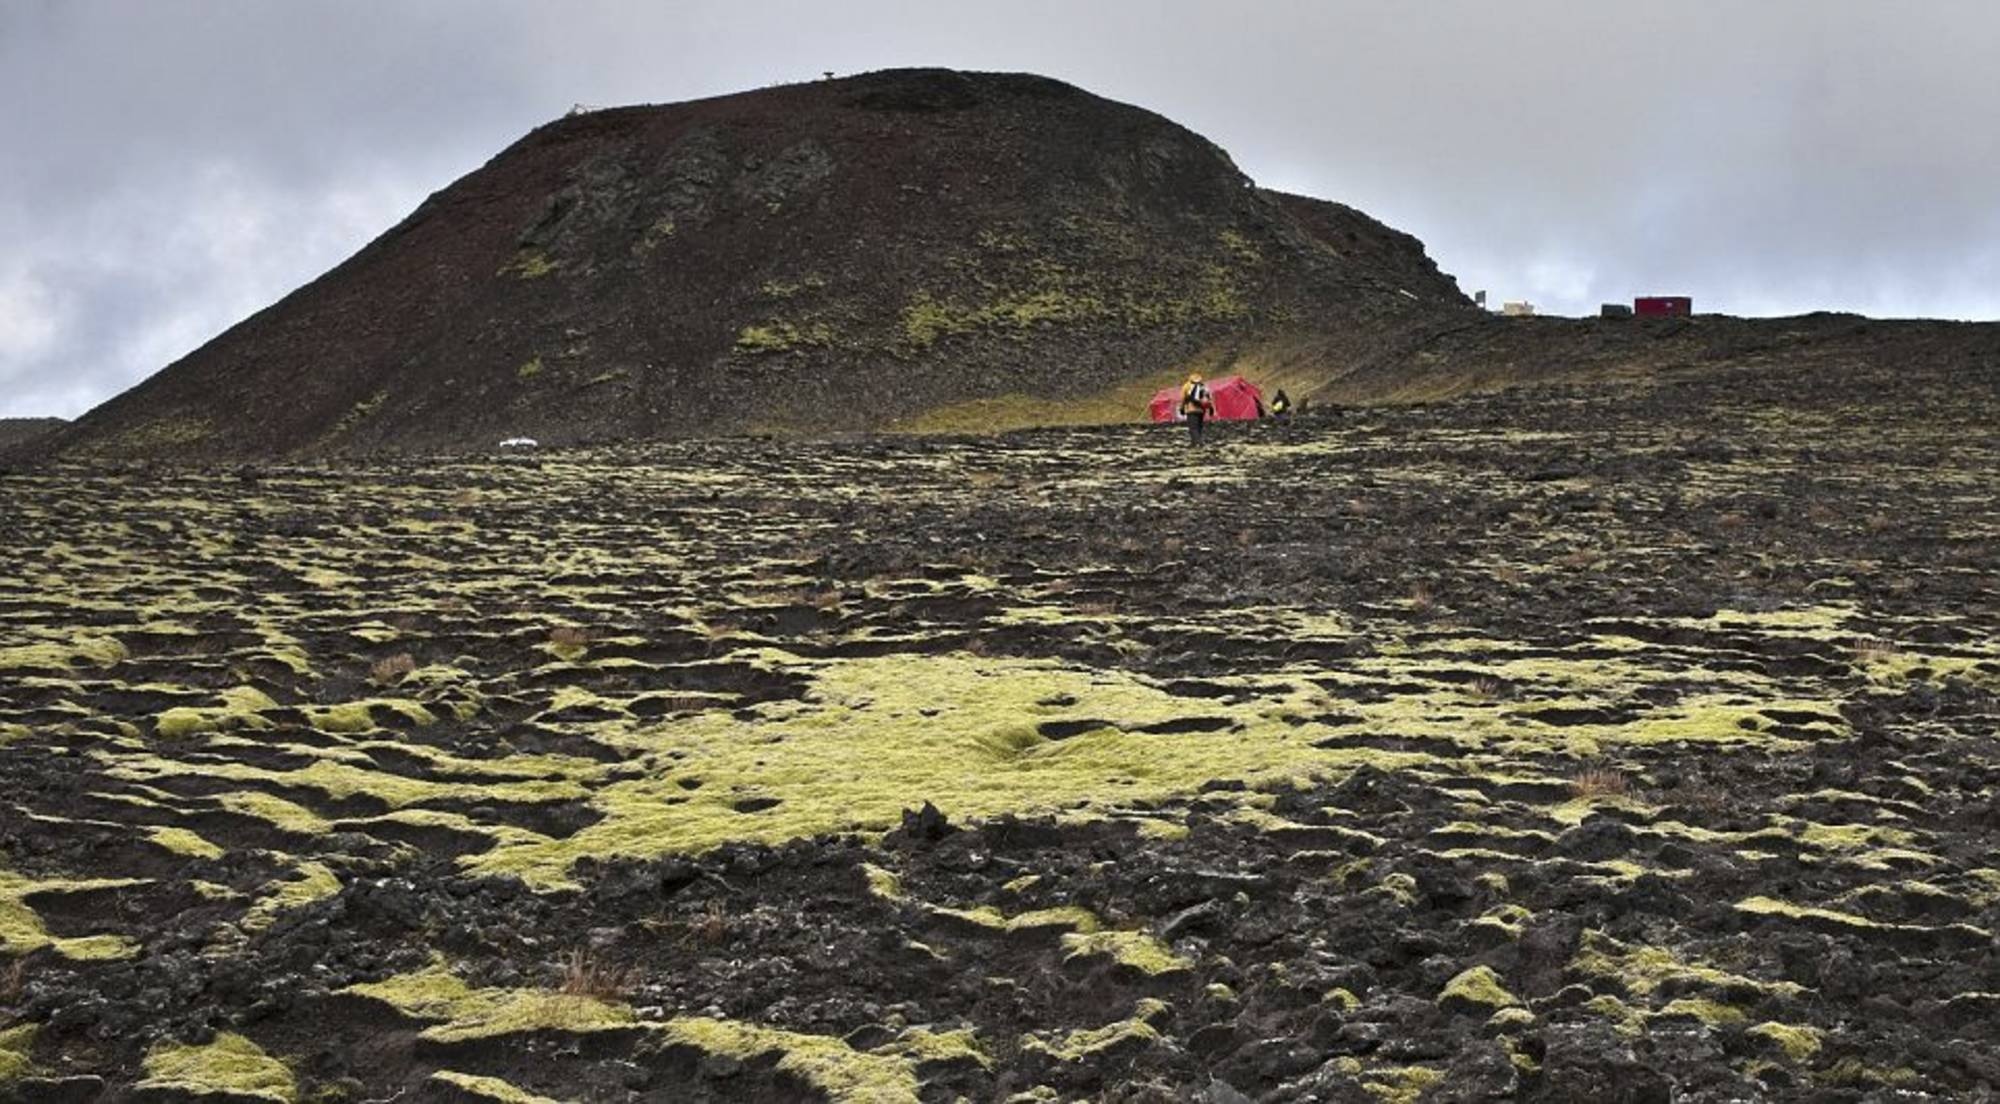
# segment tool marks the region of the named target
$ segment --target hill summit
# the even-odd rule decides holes
[[[581,112],[542,126],[439,193],[353,257],[53,436],[59,454],[257,458],[484,447],[510,434],[560,443],[737,433],[976,428],[1043,422],[1127,420],[1140,414],[1145,393],[1190,366],[1260,365],[1282,385],[1289,351],[1310,343],[1314,364],[1342,363],[1399,334],[1438,331],[1441,319],[1476,317],[1474,308],[1416,241],[1347,206],[1257,188],[1215,144],[1157,115],[1039,76],[902,69],[683,103]]]

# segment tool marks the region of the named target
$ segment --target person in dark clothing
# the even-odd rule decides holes
[[[1279,389],[1275,394],[1268,408],[1272,418],[1281,423],[1288,422],[1291,416],[1292,406],[1291,401],[1283,389]]]
[[[1214,413],[1215,405],[1201,374],[1197,372],[1190,374],[1181,391],[1180,413],[1189,426],[1191,446],[1201,444],[1205,420]]]

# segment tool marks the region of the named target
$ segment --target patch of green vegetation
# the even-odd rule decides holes
[[[49,934],[41,918],[24,898],[39,893],[62,892],[72,893],[119,888],[144,884],[136,879],[92,879],[84,880],[32,879],[11,871],[0,870],[0,953],[20,956],[49,946],[66,958],[83,961],[130,958],[139,951],[137,944],[123,936],[109,934],[57,939]]]
[[[558,270],[560,266],[558,262],[553,261],[542,251],[534,249],[522,249],[506,264],[497,271],[496,275],[512,275],[524,280],[544,277]]]
[[[1747,1034],[1767,1040],[1786,1055],[1789,1060],[1795,1063],[1805,1063],[1814,1057],[1822,1048],[1822,1036],[1818,1030],[1809,1026],[1786,1024],[1774,1022],[1762,1022],[1747,1029]]]
[[[1115,961],[1150,975],[1158,975],[1192,968],[1193,962],[1174,953],[1154,937],[1144,932],[1126,931],[1101,931],[1086,933],[1079,932],[1062,935],[1061,944],[1069,958],[1094,955],[1110,955]]]
[[[1434,1068],[1421,1066],[1371,1070],[1363,1080],[1363,1088],[1386,1104],[1415,1104],[1427,1091],[1445,1080],[1445,1073]]]
[[[1224,249],[1237,263],[1252,265],[1262,262],[1262,254],[1250,239],[1234,229],[1225,229],[1218,234],[1218,239]]]
[[[633,1027],[639,1022],[629,1008],[586,996],[536,990],[473,989],[440,964],[426,970],[348,987],[343,993],[381,1001],[409,1016],[438,1022],[425,1029],[421,1037],[441,1043],[462,1042],[540,1031],[584,1033]]]
[[[814,1087],[834,1104],[915,1104],[918,1100],[918,1082],[910,1060],[898,1056],[858,1052],[838,1038],[789,1032],[726,1020],[697,1017],[677,1017],[660,1029],[665,1040],[746,1062],[766,1054],[779,1053],[776,1068]]]
[[[941,301],[922,291],[911,297],[901,315],[901,330],[904,341],[915,349],[927,349],[940,338],[987,329],[1024,329],[1046,324],[1073,323],[1112,316],[1106,301],[1096,294],[1060,286],[1046,286],[1035,290],[1001,297],[975,307]]]
[[[117,639],[106,636],[85,635],[77,637],[66,644],[33,644],[0,648],[0,670],[67,671],[84,664],[100,667],[112,667],[128,658],[126,649]]]
[[[1665,948],[1629,946],[1595,931],[1586,931],[1569,969],[1585,975],[1616,980],[1632,997],[1647,997],[1665,985],[1681,988],[1697,986],[1720,990],[1754,990],[1795,997],[1805,993],[1803,987],[1788,981],[1766,982],[1704,965],[1687,963]]]
[[[1711,1028],[1732,1026],[1746,1022],[1748,1017],[1741,1009],[1725,1003],[1704,998],[1684,997],[1672,1000],[1660,1009],[1658,1014],[1662,1016],[1680,1016],[1694,1019]]]
[[[223,849],[190,830],[184,828],[155,826],[148,830],[148,837],[153,843],[174,854],[197,859],[210,859],[219,858],[225,853]]]
[[[1022,1048],[1042,1051],[1065,1062],[1083,1062],[1108,1049],[1129,1043],[1154,1043],[1161,1037],[1151,1022],[1168,1012],[1168,1005],[1154,998],[1144,998],[1138,1004],[1132,1017],[1097,1028],[1066,1033],[1059,1041],[1034,1034],[1024,1036],[1021,1041]]]
[[[745,327],[739,334],[735,342],[735,349],[740,353],[752,355],[785,352],[808,346],[823,347],[832,344],[833,330],[824,323],[814,322],[801,325],[783,321],[775,321],[766,325]]]
[[[275,889],[250,908],[239,923],[243,931],[253,933],[269,926],[281,913],[336,895],[341,889],[341,882],[324,864],[306,861],[298,864],[295,877],[278,883]]]
[[[1448,1010],[1494,1010],[1521,1006],[1522,1002],[1505,988],[1498,976],[1489,966],[1481,965],[1462,971],[1447,983],[1438,997],[1438,1004]]]
[[[114,455],[166,452],[200,443],[212,435],[213,427],[207,420],[195,417],[170,416],[156,419],[130,428],[112,437],[98,450]]]
[[[640,248],[649,251],[673,237],[677,231],[676,221],[670,217],[662,217],[647,226],[640,239]]]
[[[33,1070],[32,1052],[41,1025],[34,1023],[27,1023],[0,1030],[0,1086],[5,1086],[27,1075]]]
[[[321,835],[331,831],[331,824],[308,809],[294,802],[258,791],[242,791],[215,795],[216,803],[225,810],[266,821],[281,830],[301,835]]]
[[[896,1040],[874,1049],[874,1053],[904,1058],[920,1066],[929,1063],[969,1062],[990,1070],[993,1064],[993,1058],[979,1042],[975,1032],[969,1028],[938,1032],[918,1027],[904,1031]]]
[[[815,273],[808,273],[797,282],[774,279],[765,281],[759,288],[759,293],[765,297],[779,300],[791,298],[803,290],[818,290],[827,286],[824,278]]]
[[[299,1097],[296,1082],[290,1069],[244,1036],[226,1032],[217,1035],[211,1043],[195,1046],[167,1043],[151,1049],[143,1061],[145,1077],[136,1087],[143,1091],[179,1092],[193,1095],[227,1094],[281,1104],[295,1104]]]
[[[372,731],[379,727],[374,720],[373,710],[379,707],[400,714],[415,725],[426,726],[436,723],[436,717],[420,703],[406,699],[378,698],[326,706],[310,707],[306,709],[308,723],[321,732],[332,734],[357,734]]]
[[[377,411],[386,403],[389,393],[385,390],[378,390],[366,399],[358,402],[338,419],[327,433],[329,437],[342,435],[350,431]]]
[[[1615,996],[1604,994],[1593,997],[1582,1005],[1584,1009],[1610,1021],[1614,1030],[1625,1038],[1635,1038],[1644,1033],[1645,1015]]]
[[[1813,919],[1849,927],[1865,929],[1884,927],[1877,922],[1861,916],[1829,909],[1799,905],[1764,896],[1754,896],[1737,903],[1735,907],[1740,911],[1754,915],[1779,916],[1794,919]]]
[[[1518,939],[1524,930],[1524,926],[1533,914],[1527,909],[1519,905],[1510,903],[1497,906],[1469,923],[1497,930],[1504,934],[1510,939]]]
[[[1196,740],[1160,738],[1141,729],[1186,716],[1186,701],[1122,671],[1080,671],[1053,663],[951,656],[808,660],[768,651],[756,659],[776,671],[800,671],[814,680],[806,699],[736,712],[711,711],[648,727],[619,721],[593,729],[593,739],[656,763],[671,755],[674,768],[610,782],[588,794],[604,818],[565,839],[511,842],[461,860],[472,871],[517,873],[542,886],[561,885],[569,866],[579,857],[645,856],[705,850],[729,841],[781,842],[826,832],[886,830],[897,823],[915,795],[932,801],[956,820],[1007,814],[1099,814],[1190,791],[1217,777],[1285,786],[1367,764],[1387,770],[1437,761],[1426,755],[1369,748],[1317,748],[1326,730],[1279,719],[1287,705],[1306,691],[1272,686],[1267,697],[1236,705],[1202,704],[1203,714],[1228,713],[1233,726]],[[1038,735],[1038,724],[1077,716],[1106,721],[1105,727],[1057,742]],[[747,796],[777,798],[778,804],[747,815],[736,807]],[[677,781],[686,776],[704,781],[691,795]]]
[[[538,353],[520,364],[515,371],[517,378],[524,381],[532,379],[542,374],[544,370],[544,363],[542,358]]]
[[[431,1080],[451,1086],[463,1093],[499,1104],[562,1104],[554,1099],[525,1091],[500,1078],[466,1074],[449,1070],[437,1070],[430,1075]]]
[[[1814,1079],[1823,1085],[1864,1088],[1876,1086],[1894,1088],[1908,1085],[1919,1080],[1921,1075],[1909,1067],[1889,1067],[1869,1064],[1857,1057],[1849,1056],[1840,1059],[1814,1075]]]
[[[278,708],[277,703],[261,691],[246,685],[223,690],[218,696],[219,704],[212,707],[175,707],[163,711],[154,720],[155,734],[163,739],[178,740],[202,734],[242,729],[267,730],[275,725],[264,713]]]

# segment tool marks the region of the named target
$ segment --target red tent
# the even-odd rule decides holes
[[[1209,390],[1215,406],[1214,419],[1219,420],[1239,420],[1254,419],[1262,416],[1262,393],[1256,386],[1239,376],[1228,376],[1209,383]],[[1175,386],[1158,391],[1148,404],[1152,422],[1168,422],[1180,420],[1179,409],[1181,387]]]

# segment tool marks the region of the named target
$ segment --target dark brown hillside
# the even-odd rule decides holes
[[[58,418],[0,418],[0,451],[26,446],[30,442],[43,438],[66,425],[66,420]]]
[[[89,415],[57,443],[65,453],[226,457],[477,447],[514,433],[554,441],[954,424],[956,420],[1112,420],[1126,415],[1134,391],[1196,359],[1239,359],[1269,344],[1328,334],[1327,355],[1356,358],[1396,333],[1437,330],[1472,307],[1411,239],[1345,207],[1256,189],[1215,145],[1161,117],[1040,77],[910,69],[679,104],[598,111],[547,124],[435,196],[356,256]],[[1054,396],[1061,409],[1025,404],[1029,394]]]

